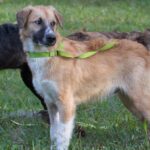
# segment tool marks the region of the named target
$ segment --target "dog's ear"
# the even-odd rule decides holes
[[[57,23],[61,28],[63,25],[63,18],[59,12],[52,6],[49,6],[49,8],[53,10]]]
[[[28,18],[32,11],[32,6],[29,6],[20,11],[16,14],[17,21],[19,28],[24,28],[26,26],[28,19]]]
[[[56,10],[54,10],[54,14],[56,18],[57,22],[61,28],[63,25],[63,19],[59,12]]]

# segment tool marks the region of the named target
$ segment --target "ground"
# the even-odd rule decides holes
[[[4,0],[0,5],[0,23],[12,22],[16,22],[15,16],[16,12],[26,5],[38,5],[36,4],[54,5],[61,13],[64,18],[64,24],[63,29],[58,29],[63,35],[67,35],[84,28],[90,31],[129,31],[138,30],[142,31],[146,28],[150,28],[150,0],[91,0],[71,0],[73,1],[65,0],[31,0],[23,0],[25,1],[17,0]],[[83,138],[78,138],[74,133],[70,148],[72,150],[149,150],[150,146],[146,137],[146,130],[143,124],[133,117],[117,98],[115,96],[110,98],[106,101],[93,103],[94,104],[84,104],[79,107],[77,111],[76,123],[82,126],[86,132],[86,136]],[[38,100],[24,85],[20,78],[19,70],[0,71],[0,150],[45,150],[49,149],[49,127],[42,120],[36,119],[14,118],[10,118],[9,114],[18,110],[24,110],[29,111],[42,109],[42,108]]]

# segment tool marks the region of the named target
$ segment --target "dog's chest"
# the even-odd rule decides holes
[[[50,79],[50,77],[46,78],[47,75],[48,77],[48,73],[50,66],[46,66],[46,63],[47,59],[45,58],[38,58],[36,59],[29,59],[28,62],[29,65],[33,75],[33,82],[32,80],[35,89],[45,100],[46,101],[50,102],[55,100],[56,99],[58,94],[57,95],[58,91],[57,93],[58,90],[57,87],[56,82]]]

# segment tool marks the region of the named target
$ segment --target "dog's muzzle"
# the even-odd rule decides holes
[[[51,33],[50,34],[46,34],[45,36],[47,45],[52,46],[54,46],[56,42],[56,38],[55,34]]]
[[[39,45],[49,47],[50,46],[54,46],[56,42],[56,35],[49,26],[49,28],[44,28],[46,27],[43,28],[37,32],[35,34],[34,32],[33,38],[33,42]]]

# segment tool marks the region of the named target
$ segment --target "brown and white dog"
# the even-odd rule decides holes
[[[150,57],[149,53],[144,46],[136,42],[125,40],[117,40],[117,45],[116,47],[104,52],[100,52],[92,57],[85,59],[70,59],[58,57],[31,58],[27,57],[27,61],[32,72],[33,78],[33,83],[36,90],[44,99],[48,109],[51,123],[50,132],[52,144],[51,145],[51,149],[63,150],[67,150],[68,148],[72,133],[75,116],[76,106],[82,102],[91,101],[97,97],[101,97],[108,96],[117,91],[122,101],[128,109],[140,119],[143,120],[147,120],[150,124]],[[84,52],[97,49],[108,43],[111,40],[105,39],[100,39],[100,38],[83,42],[73,41],[62,37],[56,32],[57,25],[61,25],[61,17],[54,7],[50,6],[34,6],[36,7],[29,6],[17,13],[17,19],[20,30],[20,36],[23,43],[24,50],[25,52],[30,51],[37,53],[41,51],[54,51],[62,42],[65,51],[69,52],[76,56]]]

